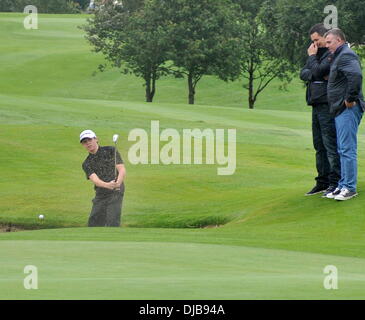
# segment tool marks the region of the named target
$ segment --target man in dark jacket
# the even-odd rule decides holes
[[[365,104],[362,92],[362,71],[360,61],[357,55],[351,50],[346,42],[346,38],[343,32],[339,29],[332,29],[325,34],[326,45],[333,56],[328,84],[328,98],[331,112],[335,115],[338,149],[340,155],[341,167],[341,178],[336,190],[326,197],[338,200],[347,200],[356,196],[357,176],[357,133],[363,114],[365,108]]]
[[[330,113],[327,96],[327,82],[330,70],[330,53],[326,47],[324,35],[327,31],[323,24],[317,24],[310,29],[310,36],[312,43],[308,50],[309,56],[305,65],[300,74],[300,78],[307,83],[307,93],[306,91],[307,104],[312,106],[312,131],[314,148],[316,152],[316,166],[318,175],[315,179],[317,184],[306,194],[306,196],[317,194],[325,191],[324,196],[333,192],[336,188],[341,175],[340,164],[340,159],[337,150],[337,143],[336,130],[334,118]]]

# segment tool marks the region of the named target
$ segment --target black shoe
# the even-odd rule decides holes
[[[329,186],[325,191],[322,197],[325,198],[327,198],[327,195],[334,193],[336,191],[337,191],[338,188],[335,186]],[[339,192],[338,193],[339,195]]]
[[[328,185],[326,186],[316,185],[313,189],[306,193],[305,196],[309,196],[317,194],[324,192],[325,192],[328,187]]]

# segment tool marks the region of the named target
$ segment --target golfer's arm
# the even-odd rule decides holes
[[[94,173],[90,175],[89,178],[97,187],[106,188],[107,188],[107,183],[103,181]]]
[[[124,165],[122,164],[117,164],[116,167],[118,171],[118,175],[117,182],[119,185],[123,183],[126,174],[126,170]]]

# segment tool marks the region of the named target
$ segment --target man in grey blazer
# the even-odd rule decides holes
[[[362,71],[360,61],[355,52],[348,47],[345,35],[340,29],[335,28],[330,30],[325,34],[326,46],[333,55],[331,65],[327,91],[330,108],[330,112],[335,115],[335,120],[337,135],[338,153],[339,151],[341,166],[341,178],[336,189],[331,193],[327,195],[327,198],[333,198],[336,200],[349,200],[357,195],[357,133],[365,108],[364,98],[362,92]]]

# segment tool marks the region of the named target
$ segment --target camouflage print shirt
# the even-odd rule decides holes
[[[109,182],[115,179],[115,159],[114,161],[115,148],[111,146],[107,146],[103,147],[100,146],[97,152],[94,154],[89,153],[88,157],[85,160],[82,165],[84,171],[87,179],[94,173],[102,180],[106,182]],[[96,196],[100,196],[102,197],[110,195],[115,191],[95,186]],[[119,152],[117,150],[116,155],[116,164],[124,164]],[[120,192],[124,193],[124,183],[121,184]]]

